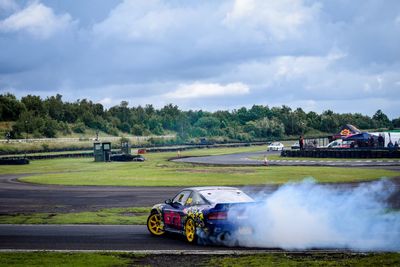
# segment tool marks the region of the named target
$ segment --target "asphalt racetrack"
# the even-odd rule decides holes
[[[177,236],[154,237],[149,234],[145,226],[135,225],[130,226],[110,225],[105,226],[95,225],[0,225],[0,249],[79,250],[164,250],[168,251],[179,250],[225,250],[230,248],[222,247],[190,245]],[[23,175],[0,175],[0,214],[40,212],[69,212],[95,210],[100,208],[152,206],[174,196],[181,187],[115,187],[93,186],[69,186],[39,185],[22,183],[17,180]],[[205,157],[189,158],[178,160],[206,164],[255,165],[262,164],[262,161],[253,160],[249,158],[267,154],[264,152]],[[361,166],[373,168],[386,168],[400,171],[400,162],[375,162],[363,162]],[[243,188],[248,194],[253,194],[262,192],[267,195],[276,190],[278,186],[253,186]],[[400,208],[400,178],[393,179],[397,190],[390,199],[391,205],[396,208]],[[326,185],[345,188],[357,186],[357,182],[344,184]],[[356,162],[346,165],[337,165],[351,167],[360,167]],[[296,162],[300,165],[309,164],[305,162]],[[291,161],[290,165],[296,163]]]
[[[261,152],[242,153],[212,156],[190,157],[185,157],[172,160],[178,162],[183,162],[195,164],[213,165],[244,166],[259,166],[267,164],[270,166],[322,166],[345,167],[400,167],[400,160],[396,159],[390,160],[372,160],[367,159],[361,160],[326,160],[322,161],[314,160],[292,160],[289,158],[285,158],[278,160],[269,160],[267,156],[274,155],[279,155],[281,151],[259,151]],[[256,158],[262,158],[260,159],[254,159]]]

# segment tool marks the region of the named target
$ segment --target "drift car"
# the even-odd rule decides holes
[[[200,243],[219,243],[230,240],[239,235],[246,235],[251,234],[252,230],[246,223],[247,219],[245,213],[246,208],[254,202],[252,198],[237,188],[229,187],[194,187],[181,190],[173,199],[166,200],[165,203],[153,206],[147,221],[147,227],[151,235],[160,236],[167,232],[182,234],[189,243],[193,243],[197,241]]]

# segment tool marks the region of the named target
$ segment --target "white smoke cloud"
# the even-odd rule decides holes
[[[256,207],[247,208],[242,215],[247,217],[253,231],[251,235],[237,236],[240,246],[257,247],[264,247],[289,249],[336,248],[369,251],[394,251],[400,249],[400,213],[388,209],[387,199],[394,191],[393,183],[388,180],[362,184],[354,188],[348,189],[319,185],[312,180],[307,180],[301,183],[291,183],[283,186],[267,197],[262,197]]]

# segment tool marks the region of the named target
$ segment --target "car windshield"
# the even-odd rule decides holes
[[[279,142],[275,142],[270,145],[274,146],[280,146],[280,143]]]
[[[212,189],[208,190],[204,190],[200,191],[200,194],[211,203],[231,203],[248,202],[252,202],[253,200],[252,198],[243,192],[239,190],[235,189],[223,189],[225,190],[217,189]]]

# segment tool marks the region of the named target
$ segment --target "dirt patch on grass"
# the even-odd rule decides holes
[[[193,267],[208,266],[209,261],[212,257],[205,255],[150,255],[148,256],[138,257],[133,260],[133,266],[177,266],[184,267],[188,266]]]

